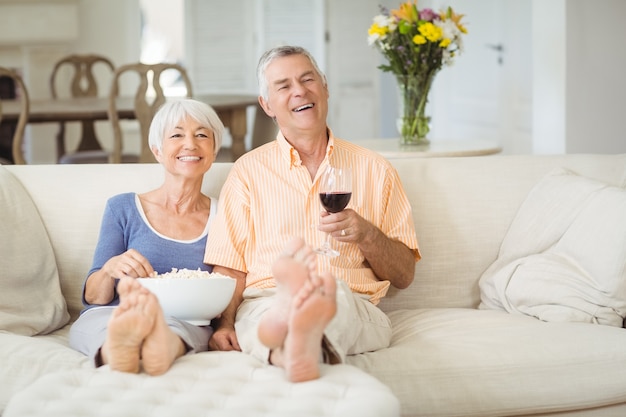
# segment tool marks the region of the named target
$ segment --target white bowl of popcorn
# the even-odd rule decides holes
[[[166,317],[171,316],[188,322],[195,325],[209,325],[211,320],[223,312],[230,302],[235,289],[236,280],[221,274],[174,268],[171,272],[146,278],[137,278],[138,282],[155,294]]]

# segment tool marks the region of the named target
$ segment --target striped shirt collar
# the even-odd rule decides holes
[[[289,163],[290,168],[297,167],[302,165],[302,161],[297,150],[287,141],[280,130],[279,131],[276,139],[283,159]],[[335,139],[331,129],[327,127],[328,142],[326,152],[325,161],[329,161],[334,149],[335,143]]]

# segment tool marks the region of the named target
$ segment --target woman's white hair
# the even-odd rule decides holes
[[[182,120],[188,117],[202,125],[209,128],[213,133],[214,139],[214,151],[216,156],[221,146],[224,129],[224,125],[212,107],[204,102],[192,99],[178,99],[165,102],[155,114],[150,126],[148,139],[150,148],[156,148],[161,152],[164,137],[166,133],[172,129]]]

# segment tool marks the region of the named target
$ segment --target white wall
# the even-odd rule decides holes
[[[626,153],[626,137],[621,122],[626,112],[626,78],[623,74],[626,67],[626,51],[624,44],[626,29],[621,20],[626,13],[626,2],[618,0],[533,0],[534,96],[534,123],[533,152],[540,153]]]
[[[626,14],[626,0],[567,0],[566,5],[567,26],[566,97],[566,153],[585,153],[589,152],[610,153],[626,152],[626,134],[623,127],[623,121],[626,116],[626,47],[624,43],[626,39],[626,26],[622,20]]]
[[[566,23],[565,6],[566,0],[533,0],[533,37],[532,41],[533,51],[533,138],[532,149],[534,153],[546,154],[565,153],[566,147],[566,76],[567,72],[566,63]]]
[[[139,61],[141,50],[141,13],[138,0],[80,0],[80,38],[73,46],[73,52],[92,53],[99,53],[109,57],[117,65]]]

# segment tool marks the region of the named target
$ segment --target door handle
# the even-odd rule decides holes
[[[498,53],[498,64],[501,65],[503,64],[503,58],[504,48],[503,44],[499,43],[500,44],[486,44],[486,47]]]

